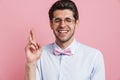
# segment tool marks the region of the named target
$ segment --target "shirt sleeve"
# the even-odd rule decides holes
[[[96,56],[95,61],[95,65],[94,63],[93,69],[91,75],[91,79],[89,80],[105,80],[105,72],[104,61],[102,53],[100,51],[96,52],[98,53]]]
[[[42,73],[40,60],[39,59],[36,65],[36,80],[43,80],[42,77]]]

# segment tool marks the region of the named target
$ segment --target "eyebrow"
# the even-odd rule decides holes
[[[72,19],[74,18],[69,17],[65,17],[64,19]],[[62,18],[58,17],[54,17],[53,19],[62,19]]]

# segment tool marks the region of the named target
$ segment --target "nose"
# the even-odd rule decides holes
[[[61,27],[65,27],[66,25],[66,24],[64,20],[62,20],[60,24]]]

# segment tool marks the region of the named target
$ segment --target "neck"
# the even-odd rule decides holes
[[[56,44],[62,49],[65,49],[66,48],[73,42],[74,38],[71,38],[71,39],[65,42],[62,42],[58,40],[56,40]]]

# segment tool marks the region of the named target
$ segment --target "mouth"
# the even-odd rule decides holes
[[[59,33],[66,33],[70,30],[58,30]]]
[[[57,30],[59,37],[64,37],[68,34],[69,30]]]

